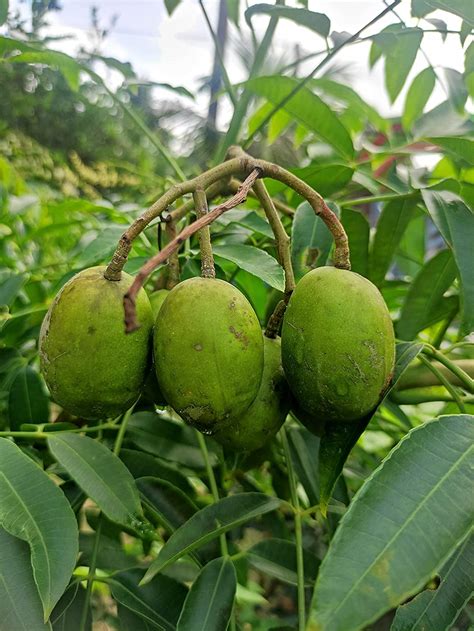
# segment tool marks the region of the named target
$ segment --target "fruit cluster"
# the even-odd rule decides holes
[[[172,291],[161,290],[148,297],[143,288],[137,296],[136,308],[141,327],[129,336],[124,333],[122,300],[133,279],[123,272],[120,282],[104,279],[104,267],[94,267],[78,273],[59,292],[45,317],[40,336],[41,368],[54,400],[74,415],[88,419],[103,419],[118,416],[134,404],[144,389],[157,405],[169,405],[189,424],[214,437],[229,450],[252,451],[263,447],[279,430],[291,408],[299,420],[317,434],[325,423],[346,423],[356,421],[371,413],[378,404],[391,378],[394,360],[394,335],[388,311],[379,292],[369,281],[355,273],[330,267],[317,268],[302,278],[291,297],[283,322],[281,340],[265,337],[251,305],[237,288],[225,281],[208,278],[192,278],[180,283]]]

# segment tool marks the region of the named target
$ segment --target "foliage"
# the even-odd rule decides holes
[[[224,81],[217,103],[230,95],[235,103],[227,130],[209,132],[184,88],[158,86],[182,100],[172,104],[189,123],[182,139],[173,137],[165,112],[153,100],[154,85],[142,83],[129,66],[94,51],[69,58],[39,36],[50,5],[37,2],[35,30],[27,33],[10,14],[8,33],[0,41],[0,165],[0,616],[6,629],[92,629],[92,619],[115,629],[194,629],[197,620],[208,620],[208,628],[307,628],[316,631],[371,629],[429,629],[467,628],[472,611],[466,604],[472,591],[472,506],[467,491],[472,468],[474,363],[469,335],[474,327],[474,214],[474,122],[465,102],[474,97],[474,55],[472,2],[412,1],[412,15],[420,20],[404,26],[393,12],[393,24],[372,35],[333,33],[328,17],[307,9],[255,3],[240,21],[238,3],[228,0],[229,17],[244,38],[259,13],[269,18],[266,34],[256,45],[246,81],[236,85]],[[352,269],[378,286],[391,314],[398,340],[395,375],[379,409],[357,424],[312,435],[290,413],[281,432],[262,449],[247,455],[229,453],[182,422],[170,408],[155,407],[146,396],[121,417],[93,422],[71,416],[51,401],[39,370],[37,342],[41,323],[54,294],[76,273],[95,264],[107,264],[124,229],[173,184],[220,162],[236,140],[254,156],[276,160],[323,195],[349,235]],[[279,246],[256,198],[250,194],[246,202],[224,214],[210,226],[217,276],[233,283],[249,298],[263,328],[285,289],[285,275],[279,260]],[[269,178],[265,181],[292,242],[291,257],[297,282],[311,269],[332,263],[333,236],[299,193]],[[347,84],[322,70],[341,48],[370,41],[369,64],[384,64],[385,88],[390,99],[403,103],[401,118],[386,119]],[[302,74],[304,50],[295,64],[275,73],[265,65],[279,19],[307,26],[321,42],[321,60],[311,73]],[[427,37],[459,38],[464,48],[465,72],[429,66],[413,77],[409,72]],[[133,274],[172,238],[167,221],[153,221],[134,241],[125,270]],[[180,280],[200,275],[199,243],[194,235],[179,252]],[[157,269],[145,286],[149,293],[170,283],[173,261]],[[99,75],[103,64],[119,73],[122,84],[113,92]],[[193,207],[187,198],[168,210],[180,212],[178,229],[186,225]],[[440,81],[447,86],[446,100],[432,107],[431,94]],[[459,32],[450,32],[438,8],[458,17]],[[211,201],[229,197],[239,184],[232,180]],[[169,14],[179,11],[179,0],[165,1]],[[8,2],[0,0],[0,23],[7,18]]]

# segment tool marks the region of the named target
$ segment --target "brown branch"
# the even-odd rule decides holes
[[[209,226],[199,229],[199,238],[201,258],[201,275],[205,278],[215,278],[216,275],[211,243],[210,231]],[[193,193],[196,215],[198,219],[208,214],[208,207],[206,194],[203,189],[198,189]]]
[[[272,201],[276,209],[286,216],[293,217],[295,213],[295,209],[289,206],[280,200],[272,197]],[[231,192],[237,191],[242,182],[235,178],[231,178],[230,182],[228,187]],[[254,190],[249,191],[249,197],[256,199],[258,199],[256,194]]]
[[[194,234],[199,230],[209,225],[226,211],[231,209],[243,202],[246,198],[249,190],[261,175],[261,169],[255,166],[244,181],[241,188],[233,197],[217,206],[211,211],[183,229],[175,239],[170,242],[157,254],[148,261],[140,270],[133,282],[130,288],[124,296],[123,301],[125,316],[125,329],[127,334],[139,328],[139,325],[136,318],[136,308],[135,304],[136,296],[149,275],[161,264],[165,262],[172,252],[174,252],[183,242]]]

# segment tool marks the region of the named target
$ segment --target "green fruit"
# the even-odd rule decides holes
[[[298,284],[290,300],[284,319],[282,334],[282,363],[291,389],[300,407],[308,415],[314,417],[315,422],[349,422],[358,420],[372,412],[380,401],[391,379],[394,364],[395,348],[393,328],[388,310],[379,291],[370,281],[355,273],[330,267],[321,267],[306,274]]]
[[[214,433],[218,427],[244,412],[256,397],[260,384],[263,367],[263,337],[257,317],[250,304],[240,291],[225,281],[206,278],[191,278],[181,283],[171,290],[157,317],[154,334],[154,356],[158,383],[167,401],[185,421],[206,433]]]
[[[226,448],[236,451],[252,451],[262,448],[274,437],[284,422],[290,409],[291,395],[281,364],[281,345],[279,339],[264,338],[264,365],[262,378],[257,396],[249,408],[228,427],[224,428],[215,434],[214,438]]]
[[[103,275],[105,267],[94,267],[82,271],[65,284],[54,300],[43,322],[40,334],[39,346],[42,372],[54,400],[71,413],[89,419],[104,419],[118,416],[132,405],[139,396],[149,364],[150,336],[153,323],[153,316],[148,298],[144,290],[139,291],[136,302],[138,320],[142,326],[136,332],[126,335],[124,328],[123,296],[134,279],[123,272],[121,281],[107,281]]]
[[[162,289],[153,292],[149,296],[149,298],[154,317],[156,318],[163,303],[170,291],[166,289]]]

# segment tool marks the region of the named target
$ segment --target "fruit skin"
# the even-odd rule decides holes
[[[358,420],[373,411],[380,401],[391,379],[395,355],[395,344],[393,328],[388,310],[379,291],[370,281],[355,273],[330,267],[320,267],[306,274],[298,284],[290,300],[284,319],[282,334],[282,360],[285,373],[294,396],[310,424],[310,416],[314,416],[314,425],[323,422],[350,422]]]
[[[170,291],[166,289],[161,289],[156,291],[155,291],[149,295],[149,299],[155,320],[163,303]]]
[[[171,290],[157,317],[154,333],[154,356],[158,383],[167,401],[185,421],[206,433],[213,433],[221,426],[245,411],[256,397],[261,381],[263,366],[263,337],[257,317],[250,304],[239,290],[225,281],[207,278],[191,278],[181,283]]]
[[[126,336],[124,328],[123,296],[134,279],[123,271],[121,281],[109,281],[104,278],[105,265],[83,270],[66,283],[55,298],[42,324],[39,343],[41,369],[54,400],[71,413],[87,419],[103,419],[115,417],[129,408],[138,398],[143,385],[150,358],[150,339],[153,322],[153,317],[149,300],[144,290],[139,291],[136,302],[138,320],[142,326],[135,332]]]
[[[291,394],[281,363],[281,344],[279,338],[271,339],[264,337],[264,365],[262,378],[259,391],[251,406],[228,427],[224,428],[215,434],[214,438],[227,449],[235,451],[254,451],[263,447],[275,436],[284,422],[289,411],[291,402]]]

